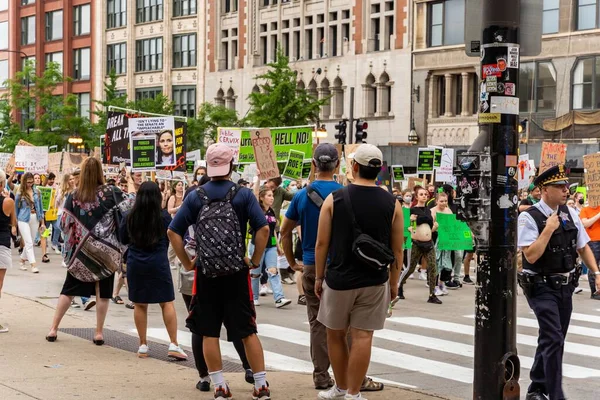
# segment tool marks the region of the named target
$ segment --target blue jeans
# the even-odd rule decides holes
[[[260,267],[264,262],[266,269],[269,281],[272,291],[273,289],[274,300],[277,301],[285,297],[284,296],[281,280],[277,267],[277,247],[272,247],[270,248],[266,248],[259,264],[259,268],[253,269],[250,270],[253,295],[254,300],[258,300],[259,296],[260,277],[261,271]],[[249,254],[251,258],[254,251],[254,246],[251,242],[249,245]],[[275,268],[276,273],[270,273],[269,268]]]
[[[60,230],[60,225],[58,219],[54,221],[45,221],[46,227],[47,229],[51,224],[52,228],[52,232],[51,237],[50,239],[52,244],[55,248],[59,248],[59,236],[61,231]]]

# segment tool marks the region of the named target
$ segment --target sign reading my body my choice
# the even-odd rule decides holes
[[[312,158],[312,144],[313,126],[302,126],[304,127],[274,128],[270,129],[272,140],[274,146],[277,162],[287,162],[290,150],[298,151],[303,153],[307,159]],[[242,132],[238,164],[248,164],[255,163],[254,152],[250,133],[256,131],[256,129],[243,129]]]

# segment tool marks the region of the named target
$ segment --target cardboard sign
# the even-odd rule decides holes
[[[293,150],[290,150],[288,160],[285,167],[282,175],[287,178],[294,180],[298,180],[302,177],[304,158],[304,154],[305,153]]]
[[[54,196],[54,189],[50,187],[44,186],[38,186],[37,188],[39,189],[41,196],[42,207],[43,211],[48,211],[50,208],[51,202]]]
[[[437,170],[435,174],[435,181],[447,183],[452,182],[454,175],[453,176],[454,156],[454,149],[450,149],[444,148],[442,151],[441,162],[440,166]]]
[[[278,168],[274,145],[269,127],[264,129],[256,129],[251,132],[251,141],[258,170],[260,171],[259,177],[263,180],[281,176]]]
[[[421,148],[418,151],[418,155],[417,174],[431,174],[434,170],[434,165],[435,149]]]
[[[135,172],[156,171],[156,136],[136,136],[132,133],[130,137],[131,143],[131,170]]]
[[[542,146],[539,169],[538,175],[552,167],[561,164],[565,164],[566,160],[567,144],[563,143],[547,142],[543,142]]]
[[[274,154],[278,162],[286,163],[289,155],[289,150],[294,150],[303,152],[306,158],[312,158],[313,144],[313,136],[314,126],[300,126],[298,127],[283,127],[269,128],[274,150]],[[241,139],[238,164],[248,164],[255,163],[255,155],[252,142],[255,132],[262,128],[243,128],[241,132]]]
[[[408,181],[408,185],[407,188],[411,190],[413,190],[415,186],[422,186],[424,185],[424,181],[422,178],[414,177],[409,177]]]
[[[352,159],[353,161],[354,154],[360,144],[349,144],[351,145],[346,145],[345,148],[344,153],[345,151],[346,176],[347,180],[351,182],[353,181],[353,174],[351,164]]]
[[[46,173],[48,170],[48,146],[21,146],[17,145],[15,149],[15,169],[19,171],[35,173]]]
[[[446,214],[436,213],[436,221],[438,224],[438,237],[437,248],[440,250],[473,250],[473,243],[472,234],[467,224],[463,221],[457,221],[455,214]]]
[[[12,153],[0,153],[0,169],[5,170],[6,170],[6,168],[12,155]]]
[[[402,165],[393,165],[390,167],[391,169],[393,180],[395,182],[401,182],[405,180],[404,171],[404,169]]]
[[[231,148],[234,154],[234,163],[237,164],[239,159],[240,147],[241,143],[242,131],[241,129],[231,128],[218,128],[218,133],[217,142],[222,143]]]
[[[594,207],[600,206],[600,153],[596,153],[594,154],[590,154],[583,157],[585,173],[585,177],[587,188],[587,199],[589,206]]]

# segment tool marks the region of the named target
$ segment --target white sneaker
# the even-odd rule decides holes
[[[419,274],[419,280],[422,280],[427,281],[427,272],[424,270],[422,270]]]
[[[270,286],[266,285],[267,290],[267,294],[272,295],[274,293]]]
[[[268,292],[268,290],[267,285],[261,285],[259,292],[259,295],[262,296],[266,296]]]
[[[364,398],[360,392],[358,395],[358,397],[353,397],[352,395],[348,394],[345,395],[344,399],[349,400],[357,399],[362,400],[368,400],[365,397]]]
[[[147,345],[144,344],[139,346],[137,354],[139,358],[147,358],[149,349]]]
[[[23,271],[27,271],[28,269],[26,265],[25,266],[25,261],[23,260],[21,260],[19,264],[19,269]]]
[[[323,391],[319,392],[318,397],[320,399],[344,399],[346,395],[346,392],[341,392],[337,387],[337,385],[335,385],[327,391]]]
[[[439,297],[439,296],[443,296],[444,294],[442,290],[438,287],[436,285],[435,289],[434,294]]]
[[[281,281],[284,283],[290,285],[292,285],[296,283],[295,281],[288,277]]]
[[[33,266],[31,272],[36,274],[39,273],[39,269],[37,267]]]
[[[177,266],[173,264],[170,264],[170,269],[172,270],[176,270],[177,268]]]
[[[175,343],[170,343],[168,351],[168,357],[183,361],[183,360],[187,360],[188,356],[187,355],[179,346],[174,344]]]
[[[64,260],[63,260],[61,265],[63,268],[67,268],[68,267]]]
[[[55,250],[54,248],[55,254],[60,255],[61,255],[61,252],[59,248],[55,248]]]
[[[254,301],[254,306],[260,306],[260,301],[257,299],[252,301]]]
[[[575,288],[574,294],[578,294],[582,292],[583,292],[583,288],[579,287]]]
[[[418,274],[415,270],[415,272],[412,272],[414,273],[409,275],[409,279],[411,279],[411,280],[418,276]]]
[[[448,291],[446,286],[444,285],[446,284],[442,284],[440,287],[441,292],[442,290],[443,295],[448,295]]]
[[[288,305],[293,301],[285,298],[282,298],[275,302],[276,308],[280,308],[284,307]]]
[[[9,332],[9,329],[8,328],[1,325],[0,326],[0,333],[5,333]]]

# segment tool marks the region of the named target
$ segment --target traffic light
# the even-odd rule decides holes
[[[519,124],[518,128],[519,138],[519,142],[522,143],[527,143],[529,134],[528,129],[528,123],[529,123],[528,119],[523,119]]]
[[[355,143],[366,143],[367,133],[368,124],[365,120],[358,119],[355,126],[356,128],[355,139]]]
[[[334,126],[334,128],[338,131],[334,136],[338,141],[339,144],[346,144],[346,135],[347,124],[345,120],[341,120],[339,123]]]

